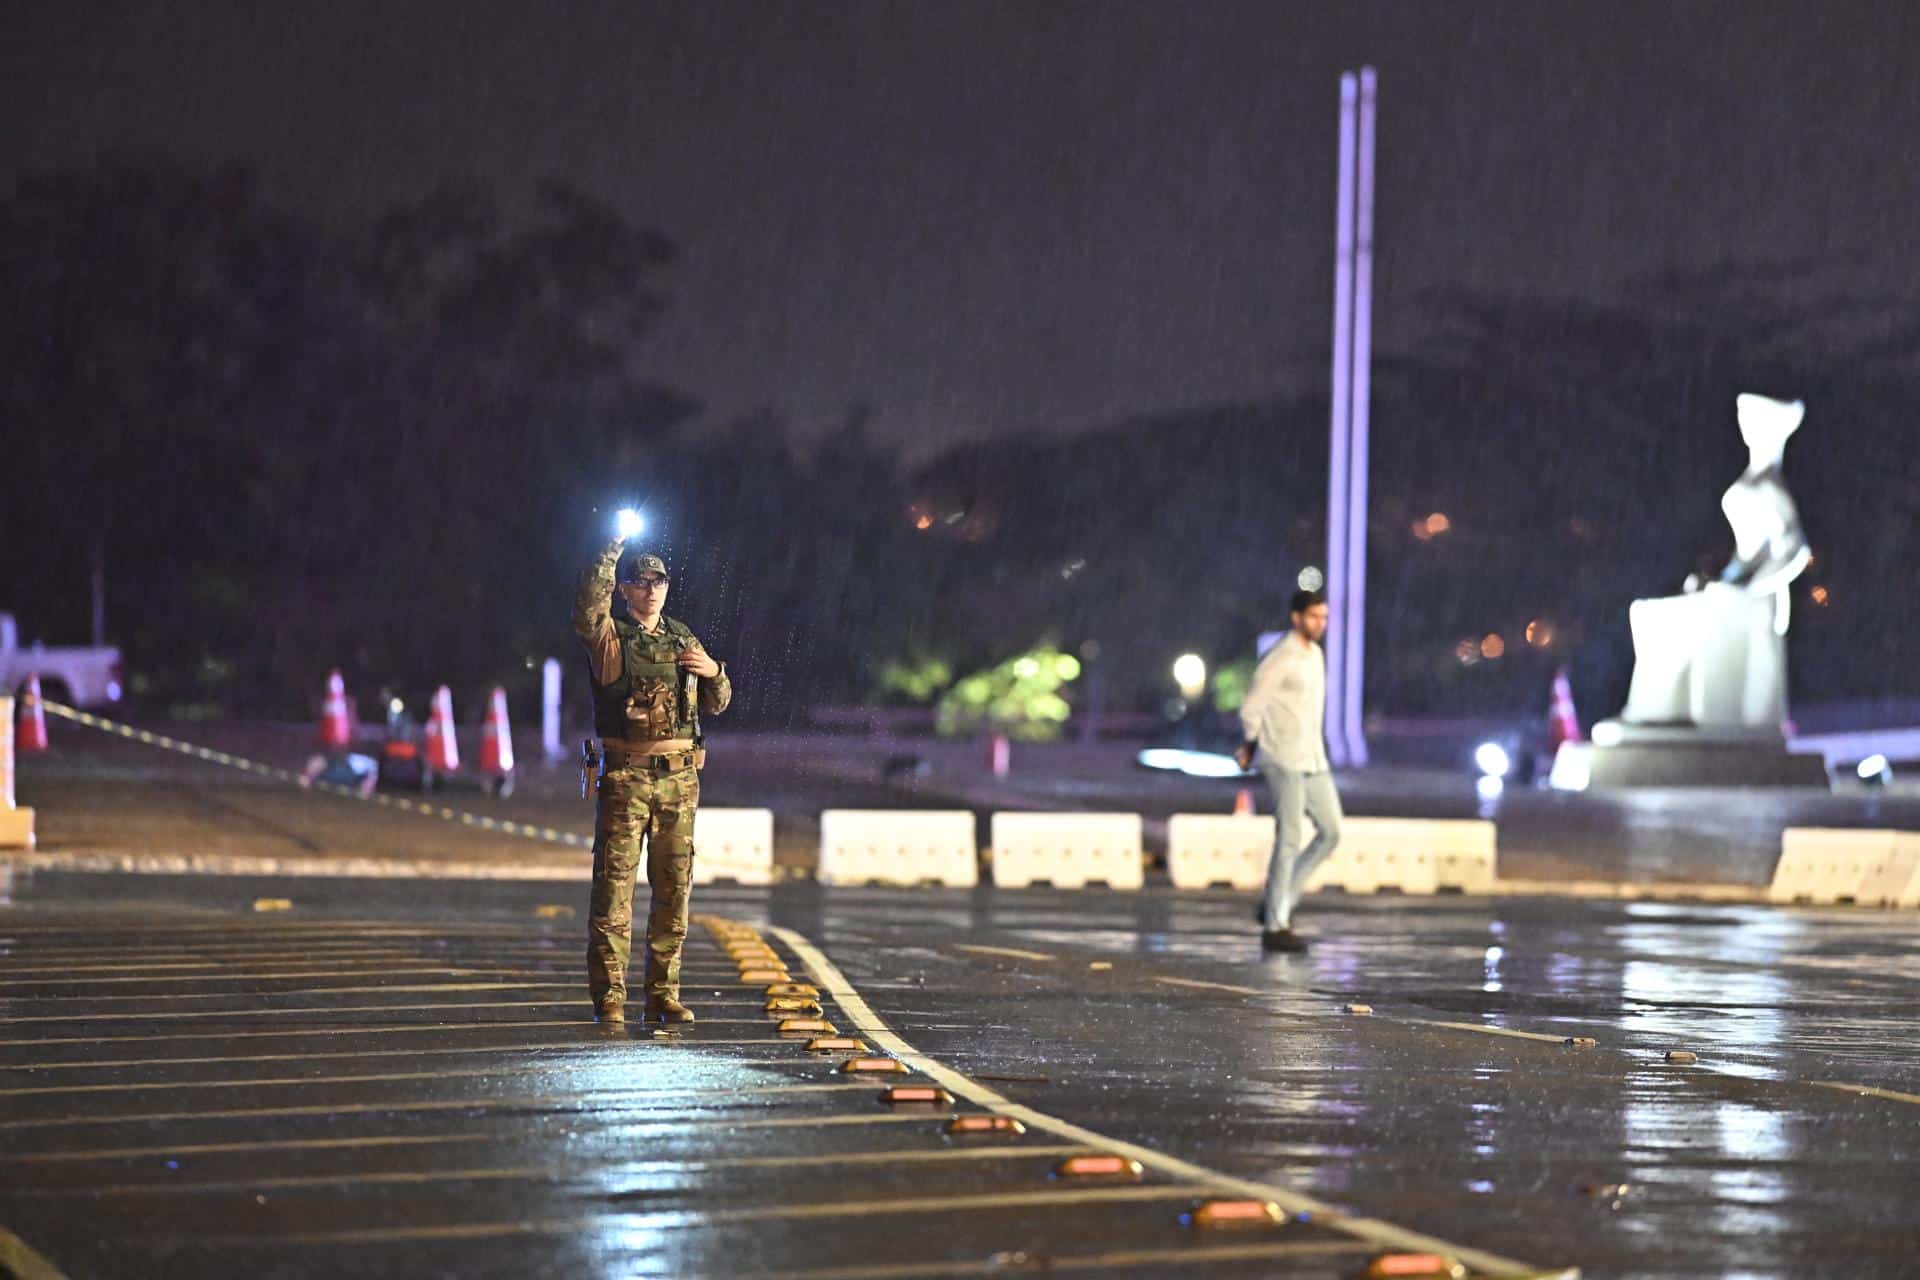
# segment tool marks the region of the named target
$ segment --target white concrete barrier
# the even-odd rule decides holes
[[[825,810],[821,815],[820,853],[817,874],[820,883],[833,885],[892,884],[915,885],[929,883],[967,888],[978,883],[977,844],[973,813],[968,811],[856,810]]]
[[[20,848],[31,849],[35,848],[34,809],[15,807],[15,757],[14,753],[15,699],[10,695],[0,695],[0,848]]]
[[[730,881],[744,885],[769,885],[773,879],[773,815],[771,809],[700,808],[695,814],[693,884]]]
[[[1497,859],[1497,832],[1494,823],[1476,820],[1347,817],[1339,845],[1305,885],[1307,892],[1330,887],[1354,893],[1393,890],[1414,895],[1444,891],[1479,893],[1492,889]],[[1274,837],[1274,819],[1269,816],[1246,816],[1177,814],[1169,822],[1168,870],[1175,887],[1200,888],[1221,884],[1241,889],[1258,889],[1264,885]]]
[[[1099,881],[1114,889],[1140,889],[1144,883],[1141,816],[1137,814],[998,812],[991,814],[991,865],[993,882],[1000,887],[1023,887],[1043,881],[1057,888],[1082,888]]]
[[[1920,906],[1920,833],[1883,829],[1788,828],[1782,832],[1782,851],[1768,890],[1768,900],[1778,903],[1807,903],[1819,905]]]
[[[1264,886],[1274,839],[1275,821],[1272,816],[1215,814],[1175,814],[1168,821],[1168,874],[1175,888],[1198,889],[1220,886],[1256,891]]]

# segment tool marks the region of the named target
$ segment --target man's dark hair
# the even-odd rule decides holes
[[[1290,609],[1290,614],[1299,614],[1316,605],[1321,605],[1327,602],[1324,591],[1303,589],[1295,592],[1291,598]]]

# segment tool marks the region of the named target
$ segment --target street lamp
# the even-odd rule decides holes
[[[1172,666],[1172,676],[1187,701],[1192,702],[1200,696],[1206,684],[1207,667],[1203,658],[1196,654],[1190,653],[1179,656]]]

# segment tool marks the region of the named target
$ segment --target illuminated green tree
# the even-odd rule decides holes
[[[1057,736],[1071,709],[1062,691],[1081,674],[1079,659],[1050,647],[1040,647],[957,681],[942,697],[938,707],[937,726],[941,735],[954,736],[993,730],[1026,741],[1046,741]]]

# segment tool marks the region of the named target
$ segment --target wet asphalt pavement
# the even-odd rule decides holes
[[[702,1021],[675,1034],[591,1024],[582,975],[584,889],[554,884],[162,877],[0,872],[0,1222],[66,1275],[930,1275],[1054,1273],[1354,1276],[1382,1249],[1442,1246],[1486,1275],[1578,1266],[1585,1276],[1910,1276],[1920,1247],[1920,1071],[1911,1052],[1920,931],[1912,914],[1510,898],[1311,898],[1298,923],[1318,943],[1308,957],[1261,957],[1245,895],[825,889],[696,890],[696,914],[743,924],[694,930],[684,991]],[[852,1077],[778,1027],[722,942],[747,955],[760,937],[797,982],[815,986],[834,1028],[915,1066],[902,1076]],[[1209,1195],[1274,1200],[1288,1221],[1210,1232],[1180,1222]],[[1061,1159],[1110,1151],[1145,1157],[1139,1181],[1054,1177]],[[1027,1117],[1023,1135],[946,1136],[949,1114]],[[949,1112],[882,1104],[888,1083],[949,1088]]]

